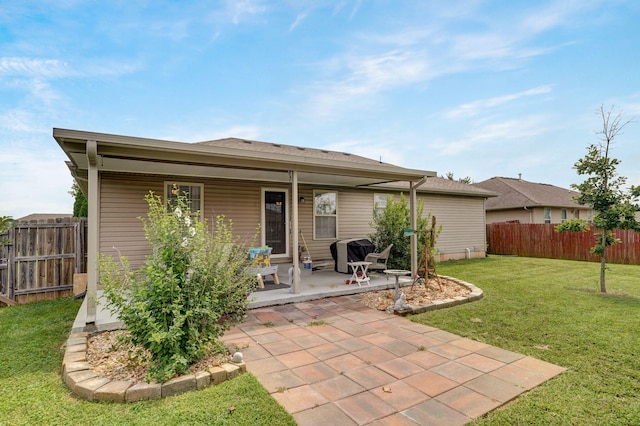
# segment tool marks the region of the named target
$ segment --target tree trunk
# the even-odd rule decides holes
[[[606,230],[603,230],[602,235],[602,241],[603,249],[601,257],[600,268],[600,290],[602,293],[606,293],[605,275],[606,265],[606,252],[607,248],[606,243]]]

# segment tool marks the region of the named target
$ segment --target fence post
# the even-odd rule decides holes
[[[15,252],[17,248],[16,245],[16,230],[13,226],[12,228],[10,228],[8,233],[10,242],[9,241],[7,255],[8,253],[7,262],[7,288],[8,292],[7,295],[9,299],[15,301]]]

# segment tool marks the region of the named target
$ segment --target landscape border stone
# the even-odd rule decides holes
[[[217,366],[212,366],[205,370],[174,378],[162,384],[119,380],[114,380],[98,375],[91,367],[87,360],[88,340],[90,336],[89,332],[70,333],[65,345],[65,352],[62,365],[62,380],[66,385],[76,396],[89,401],[107,401],[125,403],[143,400],[154,400],[194,390],[199,390],[231,379],[247,371],[245,362],[231,364],[227,363]]]
[[[412,306],[408,309],[398,310],[393,311],[396,315],[405,316],[413,314],[417,314],[439,309],[455,306],[479,300],[483,297],[483,290],[472,284],[453,277],[445,276],[439,276],[441,277],[454,282],[467,288],[471,291],[469,294],[462,296],[457,296],[453,298],[440,300],[436,300],[430,303],[422,305]]]

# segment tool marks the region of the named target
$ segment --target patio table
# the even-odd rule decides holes
[[[367,275],[367,271],[370,264],[371,266],[371,262],[358,261],[356,262],[348,262],[347,264],[351,267],[353,272],[352,274],[351,283],[357,283],[359,287],[364,281],[370,286],[370,279]]]

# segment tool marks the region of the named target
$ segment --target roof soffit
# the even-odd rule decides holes
[[[354,186],[401,180],[418,180],[424,176],[436,175],[432,172],[405,168],[386,164],[361,164],[353,162],[323,159],[300,156],[294,158],[266,152],[256,152],[225,147],[214,147],[206,145],[137,138],[61,129],[54,129],[54,137],[76,168],[82,170],[88,168],[85,149],[87,140],[94,140],[98,142],[98,170],[137,173],[190,175],[195,176],[228,177],[257,180],[288,181],[288,170],[294,170],[300,172],[299,182],[314,183],[340,184]]]

